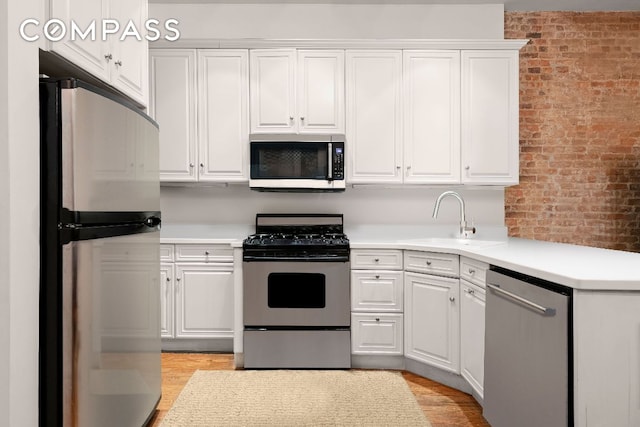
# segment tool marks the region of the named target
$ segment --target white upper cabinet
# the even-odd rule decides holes
[[[185,49],[152,49],[150,54],[152,91],[150,113],[160,125],[160,180],[168,182],[228,182],[248,180],[249,115],[248,110],[248,50],[207,49],[203,50]]]
[[[199,50],[198,55],[198,85],[199,181],[246,181],[248,177],[249,120],[248,107],[248,52],[244,50]]]
[[[404,183],[436,183],[451,184],[460,183],[460,51],[403,51],[404,145]]]
[[[120,23],[122,32],[130,20],[141,35],[141,41],[133,36],[126,37],[124,40],[114,39],[111,45],[113,53],[111,79],[113,86],[147,106],[148,94],[148,63],[146,59],[148,54],[148,43],[145,37],[145,22],[147,18],[147,0],[111,0],[111,17]]]
[[[347,50],[346,55],[346,114],[347,118],[346,131],[347,180],[351,183],[401,183],[403,178],[402,167],[402,126],[401,121],[402,55],[401,51],[361,50]]]
[[[519,96],[518,51],[504,50],[479,50],[477,51],[462,51],[462,106],[461,110],[462,124],[462,183],[469,184],[513,185],[519,183],[519,147],[518,143],[519,133]]]
[[[250,51],[251,133],[344,133],[344,52],[340,50],[255,49]]]
[[[93,21],[97,21],[96,26],[95,40],[91,40],[91,36],[85,39],[78,37],[74,40],[67,37],[58,42],[52,42],[51,46],[52,50],[96,77],[108,82],[110,77],[109,48],[108,43],[101,40],[98,23],[101,18],[109,16],[111,0],[51,0],[50,7],[50,17],[59,19],[65,23],[69,23],[73,19],[81,29],[87,28]]]
[[[338,50],[301,50],[297,51],[298,59],[298,90],[297,94],[298,118],[298,132],[303,133],[344,133],[345,126],[344,85],[344,51]]]
[[[250,55],[250,82],[251,104],[251,133],[266,132],[295,132],[296,126],[295,116],[296,112],[295,97],[296,86],[295,81],[296,53],[295,49],[275,49],[271,50],[251,50]]]
[[[66,36],[58,42],[51,42],[50,49],[90,74],[114,87],[141,105],[148,106],[148,43],[145,37],[145,22],[147,18],[147,0],[51,0],[50,9],[50,17],[59,19],[68,26]],[[103,41],[102,24],[103,19],[113,19],[120,27],[116,33],[107,35]],[[83,34],[94,22],[96,31],[92,34],[88,33],[84,38],[76,34],[74,38],[70,37],[72,21],[76,23]],[[141,37],[140,41],[132,34],[120,40],[130,20]]]
[[[151,88],[150,105],[150,114],[159,123],[160,157],[160,180],[165,181],[197,181],[196,163],[197,159],[196,130],[196,51],[192,49],[151,49],[150,54],[150,84]]]

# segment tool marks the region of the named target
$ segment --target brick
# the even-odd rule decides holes
[[[505,223],[511,236],[579,244],[640,252],[640,78],[640,12],[506,12],[504,21],[505,38],[531,39],[520,53],[520,149],[521,171],[520,185],[505,190]]]

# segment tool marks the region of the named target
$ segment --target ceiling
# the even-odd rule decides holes
[[[179,3],[183,4],[194,3],[232,3],[241,4],[296,3],[303,4],[324,3],[347,4],[449,4],[504,4],[505,11],[605,11],[640,11],[640,0],[504,0],[500,1],[480,0],[241,0],[237,1],[227,0],[149,0],[149,3]]]

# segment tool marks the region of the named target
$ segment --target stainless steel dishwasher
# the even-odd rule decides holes
[[[492,266],[487,273],[484,396],[483,415],[493,427],[573,426],[573,400],[572,313],[571,307],[572,289],[567,287],[498,267]]]

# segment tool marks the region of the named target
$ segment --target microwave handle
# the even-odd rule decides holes
[[[327,180],[329,181],[333,181],[333,148],[332,143],[328,143],[328,171]]]

